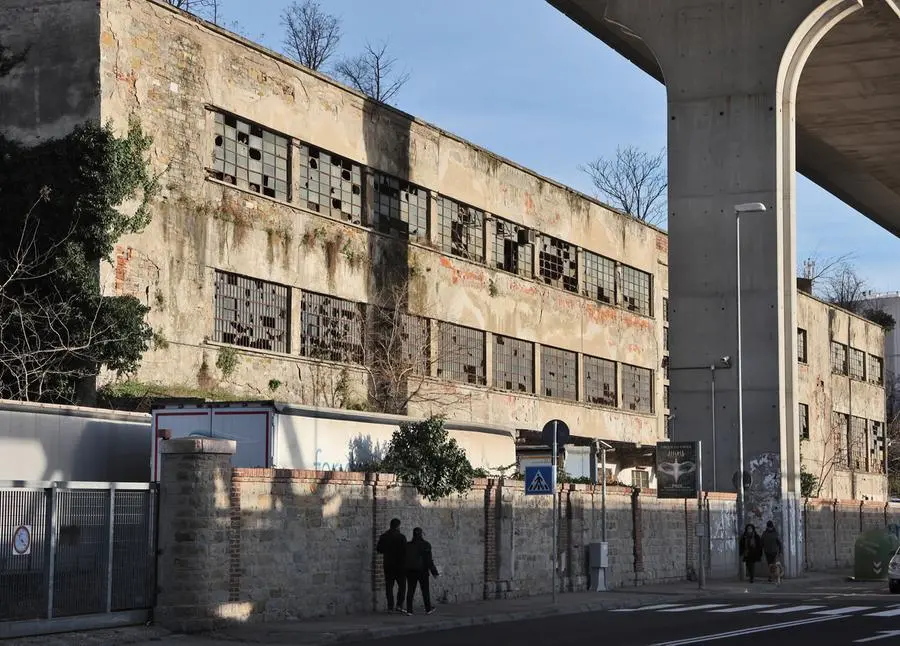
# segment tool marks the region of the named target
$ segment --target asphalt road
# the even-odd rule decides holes
[[[615,610],[513,623],[507,623],[364,642],[373,646],[470,646],[484,644],[494,646],[583,646],[587,643],[612,644],[619,646],[683,646],[716,642],[725,645],[763,644],[770,646],[869,644],[876,646],[900,643],[900,595],[890,595],[879,586],[846,586],[841,588],[819,589],[804,593],[780,593],[769,588],[762,593],[752,591],[744,595],[645,606],[637,609]]]

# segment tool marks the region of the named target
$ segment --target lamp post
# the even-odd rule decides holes
[[[739,467],[738,478],[739,482],[738,491],[739,498],[738,523],[738,535],[742,530],[744,523],[745,490],[744,481],[744,453],[743,430],[743,369],[742,352],[741,281],[741,259],[740,228],[741,216],[747,214],[765,213],[767,209],[764,204],[756,202],[739,204],[734,207],[736,226],[735,230],[736,234],[736,312],[737,334],[737,374]]]

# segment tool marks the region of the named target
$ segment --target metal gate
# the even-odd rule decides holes
[[[43,482],[0,482],[0,638],[143,623],[148,619],[155,600],[156,574],[156,536],[158,493],[157,485],[145,483]]]

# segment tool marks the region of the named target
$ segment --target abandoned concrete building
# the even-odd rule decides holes
[[[134,380],[172,391],[279,399],[320,406],[358,408],[419,416],[438,412],[459,420],[534,432],[552,418],[565,419],[576,436],[608,440],[633,463],[668,432],[667,234],[413,117],[376,102],[220,28],[199,21],[159,1],[67,0],[50,3],[3,0],[0,4],[11,18],[0,36],[12,47],[56,41],[55,48],[34,46],[27,61],[0,85],[0,97],[9,105],[0,128],[26,142],[59,135],[85,119],[110,121],[121,131],[135,115],[154,140],[152,164],[165,174],[150,224],[144,232],[123,238],[101,276],[107,291],[137,295],[148,304],[156,339]],[[801,415],[813,446],[804,458],[830,494],[883,496],[883,390],[880,399],[883,334],[879,327],[800,295]],[[651,486],[651,472],[633,468],[633,484]],[[838,436],[838,461],[823,455]]]

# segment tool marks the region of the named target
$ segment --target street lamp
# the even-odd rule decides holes
[[[745,490],[744,481],[744,453],[743,430],[743,389],[742,376],[743,372],[742,349],[741,285],[741,267],[740,224],[742,215],[763,213],[767,210],[765,205],[758,202],[739,204],[734,207],[736,223],[736,306],[737,330],[737,369],[738,413],[739,472],[738,476],[739,484],[739,514],[738,535],[742,530],[744,523]]]

